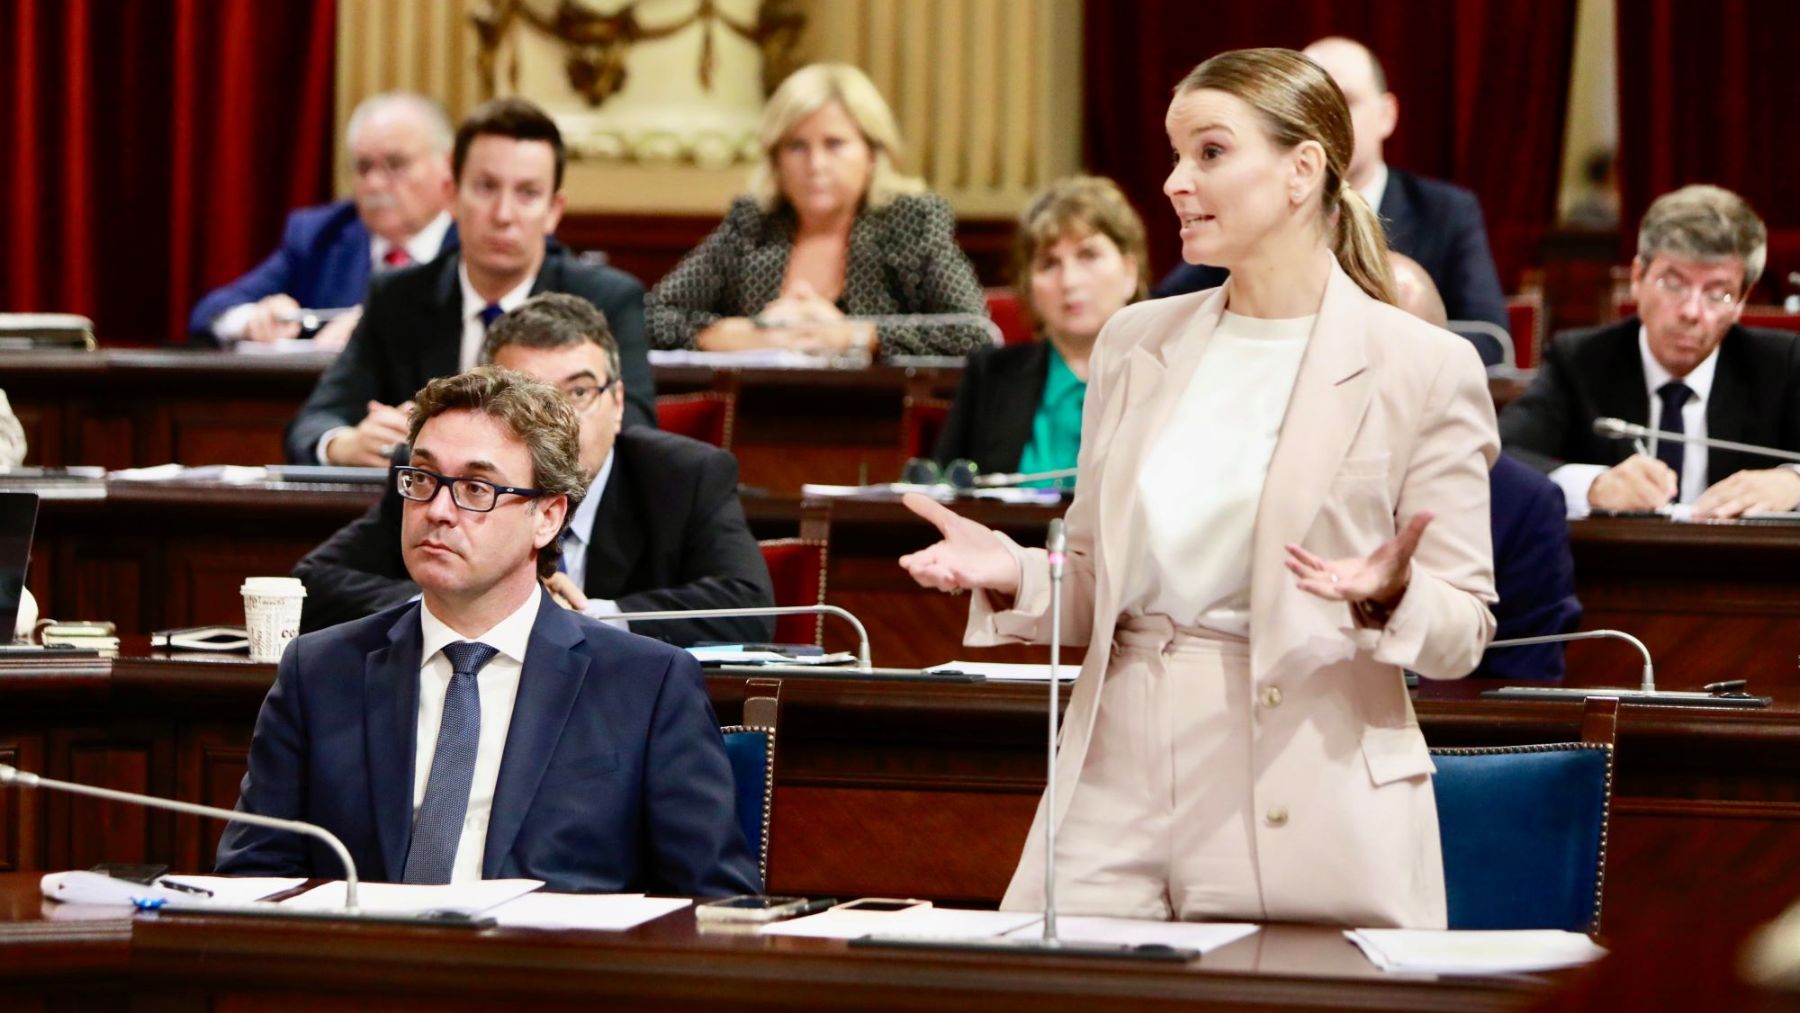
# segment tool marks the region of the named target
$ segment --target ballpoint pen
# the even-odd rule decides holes
[[[186,884],[167,878],[160,878],[156,885],[160,887],[192,895],[210,897],[214,896],[214,892],[209,889]]]

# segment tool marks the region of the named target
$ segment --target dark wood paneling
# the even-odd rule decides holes
[[[0,872],[29,871],[42,868],[41,850],[37,845],[41,840],[42,799],[35,793],[16,789],[0,789]],[[31,771],[39,770],[43,756],[43,744],[41,736],[0,733],[0,763]]]
[[[146,862],[152,855],[168,853],[167,848],[156,848],[150,840],[148,812],[143,806],[58,794],[50,803],[52,826],[52,850],[56,852],[58,836],[65,835],[69,868],[85,869],[102,862]],[[66,747],[67,778],[77,783],[139,793],[153,793],[150,772],[152,762],[149,745],[74,742]]]

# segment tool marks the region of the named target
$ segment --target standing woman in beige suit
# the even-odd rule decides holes
[[[1431,678],[1458,678],[1473,669],[1493,630],[1487,470],[1498,449],[1494,417],[1481,366],[1470,344],[1395,308],[1380,223],[1345,177],[1353,133],[1343,96],[1323,70],[1296,51],[1265,49],[1224,53],[1197,67],[1177,88],[1166,118],[1175,163],[1164,188],[1180,221],[1184,260],[1230,268],[1223,288],[1130,306],[1111,318],[1093,353],[1075,498],[1070,508],[1062,619],[1068,642],[1090,644],[1066,716],[1057,760],[1058,894],[1062,911],[1154,918],[1327,921],[1368,926],[1445,927],[1446,907],[1430,759],[1402,681],[1405,667]],[[967,644],[1047,641],[1050,598],[1046,557],[920,496],[907,503],[941,529],[943,540],[900,561],[922,585],[974,593]],[[1042,906],[1044,810],[1041,805],[1003,907]]]

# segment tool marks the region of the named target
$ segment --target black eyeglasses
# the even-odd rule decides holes
[[[981,470],[973,461],[965,459],[955,459],[941,466],[932,458],[911,458],[903,465],[901,481],[907,484],[934,486],[949,486],[962,492],[976,488],[976,479]]]
[[[506,486],[476,478],[446,476],[415,467],[401,466],[394,468],[396,490],[405,499],[417,502],[431,502],[444,487],[449,487],[452,501],[459,508],[473,512],[489,512],[496,508],[499,494],[510,494],[529,499],[544,495],[541,489]]]
[[[584,414],[593,408],[604,394],[620,382],[617,376],[602,383],[596,383],[592,381],[579,381],[562,388],[563,393],[578,414]]]

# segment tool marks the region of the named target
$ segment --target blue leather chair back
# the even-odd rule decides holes
[[[1432,750],[1437,772],[1433,780],[1439,816],[1448,907],[1450,929],[1553,929],[1592,931],[1598,929],[1612,773],[1612,747],[1591,742],[1556,745]]]
[[[727,754],[733,773],[738,817],[745,840],[758,857],[760,874],[766,884],[773,788],[775,729],[762,727],[727,726],[722,729]]]

